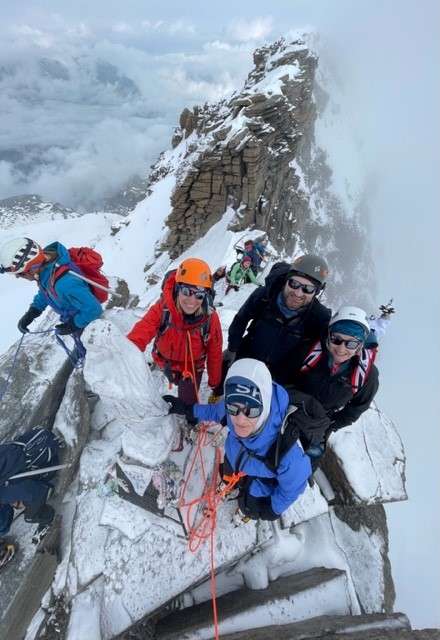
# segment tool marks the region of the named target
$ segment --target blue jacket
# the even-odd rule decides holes
[[[15,474],[27,471],[25,464],[25,456],[21,447],[12,443],[6,443],[1,445],[0,456],[0,504],[6,505],[21,501],[25,504],[36,503],[46,496],[49,486],[46,481],[53,478],[56,472],[49,472],[41,476],[33,476],[26,478],[11,480],[8,479]],[[57,464],[58,460],[53,459],[52,465]]]
[[[55,242],[47,246],[44,250],[57,250],[59,258],[54,262],[46,263],[39,275],[39,291],[30,305],[42,311],[49,305],[59,314],[62,323],[74,317],[75,325],[81,329],[102,315],[102,307],[86,282],[68,272],[60,276],[53,287],[56,295],[51,294],[51,279],[58,266],[71,263],[68,251],[62,244]]]
[[[253,241],[253,248],[250,250],[243,250],[242,258],[248,255],[252,260],[252,265],[257,268],[259,268],[263,257],[265,252],[264,247]]]
[[[236,435],[230,418],[226,413],[224,399],[215,405],[194,405],[194,416],[202,420],[220,422],[226,415],[229,432],[225,445],[225,453],[231,465],[236,472],[241,471],[254,478],[250,487],[250,494],[255,497],[271,497],[271,508],[277,514],[282,514],[306,488],[307,480],[311,473],[310,459],[296,443],[282,458],[276,472],[271,472],[263,462],[252,457],[245,451],[251,451],[260,456],[265,456],[272,445],[276,441],[289,404],[288,395],[284,388],[273,382],[270,414],[263,428],[255,436],[239,439]],[[277,481],[268,485],[260,479],[273,479]],[[236,464],[239,457],[244,451],[237,469]]]

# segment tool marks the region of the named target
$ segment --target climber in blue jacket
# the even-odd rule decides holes
[[[304,492],[311,469],[309,458],[295,441],[281,457],[278,466],[274,467],[270,450],[277,441],[284,421],[289,419],[289,396],[283,387],[273,382],[270,372],[264,363],[245,357],[233,364],[229,370],[225,382],[225,396],[219,403],[211,405],[186,405],[174,396],[167,395],[163,397],[171,405],[170,413],[182,413],[194,421],[209,421],[222,422],[225,418],[229,431],[225,444],[225,456],[223,468],[224,477],[233,473],[243,472],[245,476],[241,482],[238,504],[243,515],[251,519],[275,520]]]
[[[18,322],[19,332],[28,333],[28,327],[49,305],[60,317],[61,324],[56,326],[59,335],[65,335],[77,332],[81,333],[86,326],[102,314],[102,307],[86,282],[74,275],[71,271],[64,267],[71,263],[68,251],[62,244],[55,242],[43,248],[31,239],[22,237],[14,238],[3,245],[0,250],[0,267],[2,272],[11,274],[37,283],[39,289],[28,310]]]

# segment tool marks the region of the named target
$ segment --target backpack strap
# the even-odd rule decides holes
[[[358,357],[359,362],[352,374],[351,385],[353,394],[360,390],[365,383],[365,382],[377,355],[377,348],[369,349],[362,348],[361,353]]]
[[[300,371],[303,372],[308,370],[315,366],[321,359],[323,355],[322,351],[322,347],[320,341],[317,341],[312,347],[309,353],[303,362]]]

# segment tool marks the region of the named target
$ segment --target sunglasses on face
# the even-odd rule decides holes
[[[199,287],[191,288],[185,285],[183,285],[179,287],[179,291],[183,296],[188,297],[194,296],[196,300],[200,301],[204,299],[206,294],[206,292],[203,288]]]
[[[333,334],[332,333],[329,337],[330,342],[335,345],[338,346],[344,344],[345,347],[350,350],[354,350],[358,348],[362,343],[357,340],[353,339],[349,339],[347,340],[343,339],[340,337]]]
[[[262,407],[251,407],[253,408],[247,406],[243,407],[239,407],[233,404],[226,404],[226,410],[228,414],[233,416],[237,416],[241,413],[248,418],[255,418],[260,416],[262,412]]]
[[[289,278],[287,282],[288,285],[291,289],[296,290],[301,289],[303,293],[311,295],[317,291],[317,286],[312,284],[304,284],[300,282],[293,278]]]

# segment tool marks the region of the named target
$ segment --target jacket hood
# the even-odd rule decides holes
[[[263,410],[260,416],[255,430],[253,435],[257,433],[265,423],[270,413],[272,396],[272,377],[267,367],[263,362],[250,358],[245,358],[235,361],[228,371],[225,381],[225,387],[228,383],[241,382],[248,382],[255,386],[260,390],[263,406]]]
[[[62,265],[67,264],[71,262],[69,254],[67,248],[59,242],[54,242],[44,247],[43,251],[56,251],[58,255],[56,262],[58,265]]]

